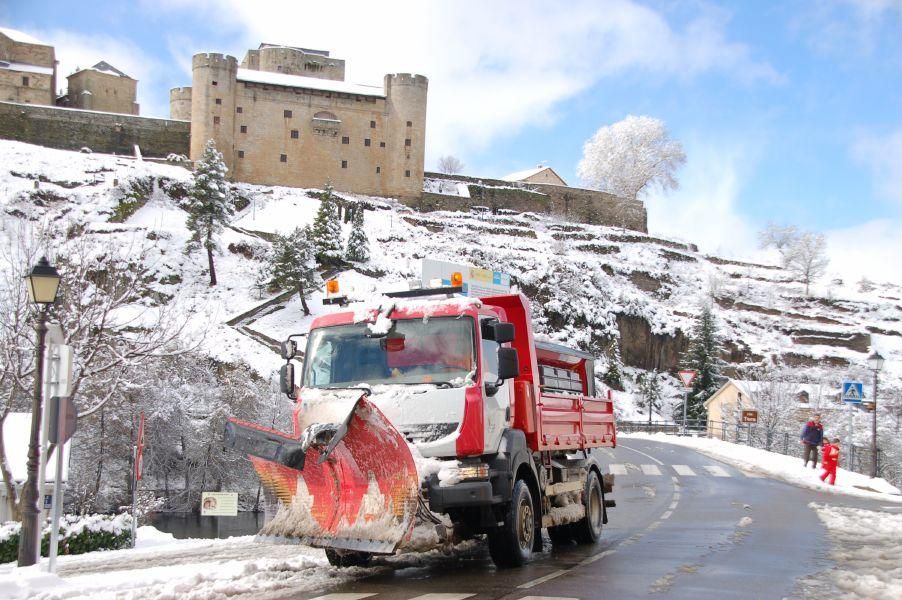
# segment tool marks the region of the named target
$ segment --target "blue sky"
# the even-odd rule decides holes
[[[902,246],[897,230],[902,223],[902,0],[789,0],[784,2],[675,0],[644,2],[630,0],[547,2],[526,0],[491,2],[352,1],[325,3],[225,0],[84,1],[80,2],[8,0],[0,5],[0,25],[20,29],[56,45],[61,73],[104,59],[138,79],[142,114],[168,116],[168,88],[190,84],[190,56],[197,51],[219,51],[239,56],[262,41],[328,49],[348,63],[348,80],[377,84],[385,72],[415,71],[430,76],[427,169],[443,154],[456,154],[474,175],[497,176],[543,163],[554,167],[569,183],[579,184],[575,173],[584,142],[600,127],[636,113],[664,119],[673,137],[683,142],[689,160],[680,174],[681,188],[668,194],[653,192],[647,199],[651,232],[686,238],[713,252],[736,256],[756,257],[755,234],[766,222],[790,223],[827,233],[836,272],[902,283],[902,266],[894,264]]]

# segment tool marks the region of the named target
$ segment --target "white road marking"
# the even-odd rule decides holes
[[[535,579],[518,586],[519,589],[526,589],[534,587],[537,585],[544,583],[562,575],[566,574],[569,570],[558,570],[542,577]]]
[[[616,475],[627,475],[627,470],[625,465],[621,464],[609,464],[609,473]]]
[[[669,508],[671,511],[675,509],[676,508],[678,504],[678,500],[674,500],[670,505]]]
[[[746,477],[751,478],[765,478],[767,477],[763,474],[750,471],[742,471],[742,472]]]
[[[608,550],[603,552],[596,554],[585,559],[578,563],[577,566],[584,566],[595,562],[600,559],[612,554],[616,551],[612,550]]]
[[[716,477],[728,477],[732,476],[722,467],[718,466],[704,466],[703,468],[710,474]]]
[[[625,445],[621,444],[617,447],[624,448],[642,455],[650,459],[659,465],[664,465],[664,463],[656,458],[650,455]]]
[[[671,510],[669,510],[667,511],[661,515],[660,519],[662,519],[662,520],[670,518],[670,517],[673,513],[673,511]]]
[[[475,593],[431,593],[423,595],[410,599],[411,600],[463,600],[475,596]]]
[[[661,475],[662,473],[657,465],[648,464],[639,465],[644,475]]]
[[[694,476],[697,474],[687,465],[672,465],[672,467],[677,474],[683,476]]]
[[[657,529],[661,524],[661,521],[656,521],[647,527],[648,531],[649,530]]]
[[[328,594],[311,599],[312,600],[360,600],[377,595],[376,593],[331,593],[333,594]]]

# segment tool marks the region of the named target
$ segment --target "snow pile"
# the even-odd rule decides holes
[[[747,446],[704,437],[678,436],[660,433],[654,434],[634,433],[620,435],[618,439],[645,439],[688,447],[706,455],[732,465],[740,470],[763,474],[803,487],[829,493],[854,495],[902,504],[902,492],[881,478],[873,478],[843,469],[837,469],[836,486],[827,485],[818,478],[822,471],[803,466],[800,459]]]
[[[902,598],[902,562],[898,559],[902,551],[902,514],[830,505],[811,503],[834,541],[832,556],[838,566],[829,572],[829,576],[841,591],[853,598],[882,599],[888,600]]]

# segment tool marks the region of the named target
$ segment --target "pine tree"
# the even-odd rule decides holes
[[[341,225],[331,183],[327,184],[324,191],[320,196],[321,202],[312,227],[312,240],[314,245],[316,259],[320,264],[329,265],[338,263],[342,257]]]
[[[362,207],[358,207],[353,213],[352,228],[348,241],[346,252],[346,260],[353,262],[365,262],[369,260],[370,255],[367,236],[364,230],[364,211]]]
[[[192,242],[200,244],[207,250],[211,286],[215,286],[217,281],[214,263],[214,252],[217,248],[215,237],[233,214],[233,207],[230,201],[228,185],[225,178],[227,171],[222,154],[216,150],[214,141],[210,140],[206,145],[202,157],[196,162],[194,186],[189,193],[187,205],[188,217],[185,224],[193,235]]]
[[[659,411],[663,408],[662,391],[657,370],[654,370],[652,373],[644,375],[640,382],[641,397],[637,402],[637,407],[643,410],[648,410],[648,420],[649,426],[651,426],[653,413],[655,411]]]
[[[617,339],[615,338],[608,352],[608,366],[603,376],[603,380],[605,384],[614,389],[623,391],[622,371],[623,367],[621,360],[619,345]]]
[[[717,391],[721,384],[722,377],[721,372],[724,362],[720,357],[722,350],[721,338],[718,332],[715,318],[710,305],[705,305],[698,316],[689,340],[689,347],[683,358],[682,367],[693,370],[697,373],[687,400],[687,420],[705,420],[707,416],[704,402]]]
[[[315,252],[311,239],[311,231],[308,226],[303,229],[297,228],[288,235],[278,235],[274,241],[269,268],[270,272],[269,287],[275,289],[293,289],[298,292],[305,315],[309,315],[310,311],[306,299],[306,289],[315,286],[318,278],[316,269]]]

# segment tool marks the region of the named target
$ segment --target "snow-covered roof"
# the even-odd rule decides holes
[[[131,79],[128,75],[121,71],[117,69],[108,63],[104,61],[100,61],[91,68],[91,69],[118,76]]]
[[[47,75],[53,75],[53,68],[43,66],[12,62],[0,61],[0,69],[4,69],[14,71],[24,72]]]
[[[347,82],[307,77],[240,68],[237,71],[237,80],[242,81],[283,86],[345,93],[385,98],[384,88],[380,86],[375,86],[351,83]]]
[[[531,177],[545,171],[551,171],[555,177],[563,182],[563,180],[551,167],[540,165],[534,168],[515,172],[501,177],[501,180],[513,182],[522,181],[526,180]]]
[[[302,51],[307,54],[313,54],[320,55],[324,57],[329,57],[329,51],[325,50],[319,50],[300,47],[288,46],[288,45],[268,43],[264,42],[259,45],[258,49],[271,48],[283,48]]]
[[[49,45],[21,31],[9,28],[0,27],[0,33],[17,42],[38,45],[49,46]]]

